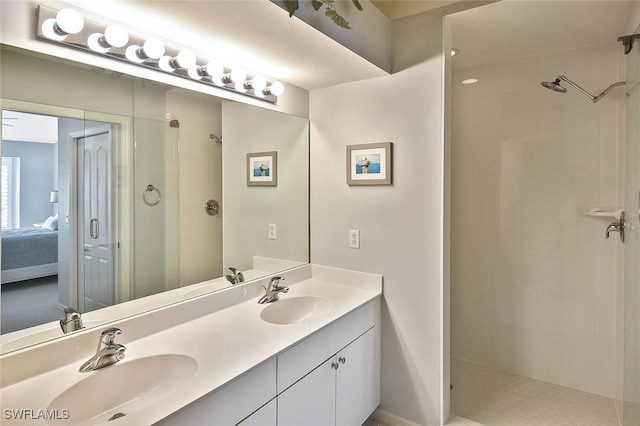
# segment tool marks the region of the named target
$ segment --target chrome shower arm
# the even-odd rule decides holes
[[[596,97],[593,102],[595,103],[598,101],[607,94],[613,89],[619,86],[623,86],[626,85],[626,81],[621,81],[612,84],[603,91],[600,95],[596,96]]]
[[[623,81],[612,84],[608,87],[601,93],[599,95],[595,96],[591,94],[577,84],[572,81],[565,76],[559,76],[558,79],[566,82],[572,86],[591,99],[593,103],[597,103],[601,99],[613,89],[616,87],[627,84]]]

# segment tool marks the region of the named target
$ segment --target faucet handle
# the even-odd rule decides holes
[[[284,281],[285,279],[285,278],[278,276],[276,276],[271,278],[269,284],[273,287],[278,287],[281,280]]]
[[[115,340],[116,336],[120,335],[122,332],[119,328],[111,327],[106,329],[101,333],[101,335],[100,342],[105,345],[107,346],[109,345],[113,345]]]

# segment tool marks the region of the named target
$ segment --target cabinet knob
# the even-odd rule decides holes
[[[339,368],[339,364],[335,362],[334,361],[331,365],[332,368],[336,370]]]
[[[344,357],[339,357],[338,360],[340,363],[345,364],[346,362],[346,358]]]

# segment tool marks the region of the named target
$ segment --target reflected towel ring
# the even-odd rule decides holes
[[[146,189],[143,193],[142,196],[144,203],[148,205],[149,206],[153,206],[157,205],[160,201],[161,199],[161,195],[160,191],[151,184],[147,185]],[[154,201],[156,202],[148,202],[147,197],[148,193],[153,192],[155,191],[157,194],[157,200]]]

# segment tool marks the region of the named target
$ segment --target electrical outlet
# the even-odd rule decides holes
[[[269,224],[268,227],[268,238],[274,240],[276,239],[276,224]]]
[[[349,233],[349,247],[352,248],[359,249],[360,247],[360,231],[358,230],[350,230]]]

